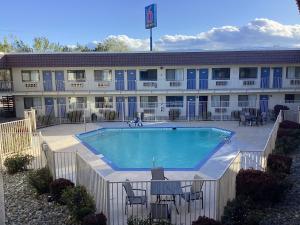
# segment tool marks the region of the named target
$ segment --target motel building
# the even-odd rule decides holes
[[[238,120],[240,111],[265,112],[271,120],[274,105],[280,104],[296,110],[300,104],[300,50],[252,50],[250,51],[212,51],[190,52],[146,52],[124,53],[15,53],[0,55],[0,81],[1,113],[5,116],[14,114],[18,118],[22,118],[26,109],[35,108],[39,118],[48,117],[54,120],[66,121],[71,120],[71,112],[81,113],[77,120],[96,121],[110,120],[123,121],[131,119],[138,115],[144,120]]]

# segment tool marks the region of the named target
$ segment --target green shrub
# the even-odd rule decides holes
[[[256,210],[255,203],[249,198],[243,197],[240,196],[233,200],[228,202],[225,208],[224,207],[224,212],[221,220],[223,225],[258,225],[260,220],[262,219],[262,214],[257,208]]]
[[[281,122],[279,126],[280,128],[289,129],[300,129],[300,124],[297,123],[292,121],[285,120]]]
[[[63,201],[61,201],[61,197],[62,193],[65,189],[70,187],[74,187],[74,183],[69,180],[63,178],[59,178],[50,183],[50,193],[54,201],[56,201],[60,203],[63,203]]]
[[[30,185],[32,185],[36,190],[38,194],[49,193],[49,185],[52,181],[53,179],[49,170],[47,167],[32,171],[28,174],[28,178]]]
[[[107,220],[106,216],[102,213],[98,214],[90,214],[84,217],[82,221],[82,225],[105,225],[107,224]]]
[[[292,158],[286,156],[274,154],[270,154],[268,157],[267,162],[267,171],[273,174],[289,174],[291,169],[292,162]]]
[[[288,136],[284,136],[280,138],[277,138],[275,145],[274,153],[284,154],[288,154],[295,151],[295,150],[299,148],[299,139],[297,139],[293,137]]]
[[[77,221],[81,221],[87,215],[95,213],[95,204],[93,198],[87,193],[86,189],[82,186],[77,186],[77,187],[65,189],[62,194],[62,198],[63,202],[65,202],[70,212],[72,217]]]
[[[33,159],[33,156],[29,155],[17,155],[10,157],[6,158],[4,162],[4,166],[6,167],[7,171],[9,174],[13,174],[19,172],[21,172],[27,170],[28,165],[30,164]]]
[[[192,225],[222,225],[221,222],[219,222],[213,219],[207,217],[201,216],[199,216],[197,220],[192,222]]]
[[[288,107],[284,105],[275,105],[274,108],[274,115],[276,119],[278,115],[280,111],[281,110],[289,110],[289,107]]]
[[[241,169],[236,178],[236,196],[243,196],[251,198],[254,201],[258,203],[265,204],[277,202],[281,199],[283,190],[284,187],[279,183],[275,177],[268,173],[262,171],[250,169],[246,170]]]

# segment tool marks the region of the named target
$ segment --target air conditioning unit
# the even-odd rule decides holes
[[[36,83],[25,83],[25,87],[28,88],[35,88],[39,85]]]
[[[150,87],[157,88],[157,83],[155,82],[143,82],[143,87]]]
[[[97,86],[101,88],[104,88],[110,86],[110,83],[108,82],[98,82],[98,85]]]
[[[77,83],[71,83],[71,87],[76,88],[82,88],[83,87],[83,83],[79,82]]]
[[[169,83],[170,87],[177,87],[181,86],[181,82],[175,81],[173,81]]]
[[[215,113],[226,113],[227,111],[227,109],[225,108],[215,108]]]
[[[226,86],[227,85],[227,81],[216,81],[216,86]]]
[[[299,86],[300,84],[300,79],[295,79],[297,80],[290,80],[290,85]]]
[[[243,85],[246,86],[248,86],[255,85],[255,81],[253,80],[245,80],[244,82],[243,80]]]

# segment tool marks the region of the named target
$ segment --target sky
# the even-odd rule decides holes
[[[188,50],[203,49],[207,50],[222,49],[267,48],[295,48],[300,47],[300,17],[295,0],[170,0],[158,0],[154,1],[146,0],[53,0],[49,1],[33,0],[22,1],[18,0],[10,0],[1,2],[0,25],[0,38],[15,36],[30,44],[34,37],[43,36],[47,37],[50,41],[72,46],[78,43],[92,45],[109,37],[124,41],[133,50],[147,50],[149,43],[149,30],[145,30],[144,19],[144,7],[152,3],[157,3],[158,19],[158,27],[153,29],[154,49],[159,50]]]

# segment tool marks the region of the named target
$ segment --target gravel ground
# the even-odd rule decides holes
[[[28,172],[18,173],[14,175],[3,174],[5,203],[6,217],[6,225],[23,225],[27,224],[34,225],[61,225],[68,224],[69,214],[66,206],[62,206],[53,202],[47,202],[47,195],[42,195],[38,196],[30,186],[28,183],[26,176]]]
[[[268,210],[268,214],[260,224],[263,225],[300,225],[300,153],[292,155],[293,159],[292,172],[287,178],[294,186],[288,191],[284,201],[269,209]]]

